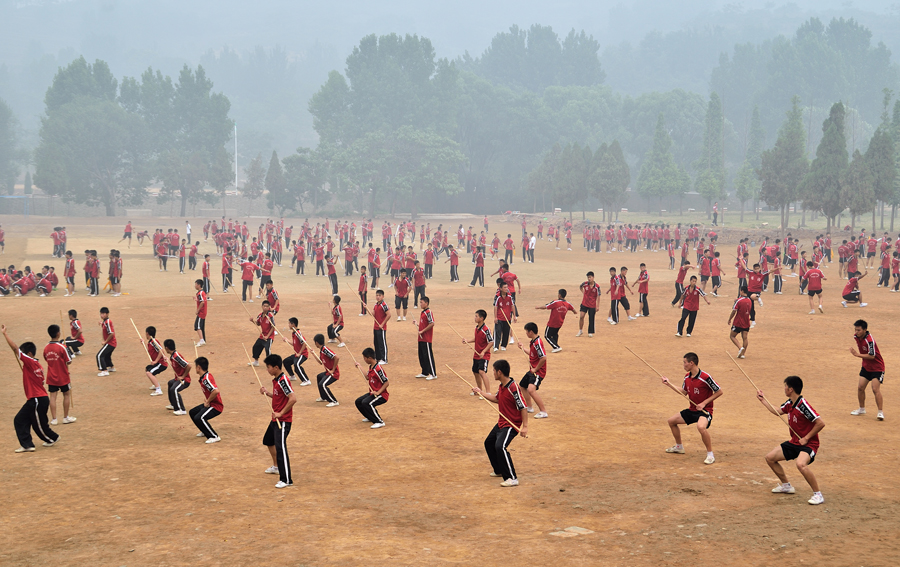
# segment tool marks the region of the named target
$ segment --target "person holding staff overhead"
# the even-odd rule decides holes
[[[33,342],[28,341],[18,346],[9,338],[6,325],[0,325],[0,329],[10,347],[14,352],[22,372],[24,389],[27,400],[14,418],[14,424],[20,447],[15,449],[15,453],[34,452],[35,448],[30,431],[32,429],[44,443],[45,448],[52,446],[59,440],[59,435],[51,430],[47,417],[49,406],[49,398],[47,393],[44,389],[44,374],[40,363],[36,358],[36,347]]]
[[[472,393],[480,396],[497,405],[500,413],[497,424],[493,428],[483,443],[493,470],[490,476],[503,478],[502,487],[511,487],[520,485],[507,447],[519,432],[527,438],[527,428],[528,412],[518,384],[510,378],[510,364],[502,359],[494,362],[492,366],[495,380],[499,382],[496,395],[476,387],[472,389]]]
[[[695,423],[708,453],[703,464],[713,464],[715,460],[712,448],[711,438],[708,431],[712,421],[714,401],[723,394],[722,390],[709,374],[699,368],[699,357],[691,351],[683,356],[683,367],[686,372],[680,393],[688,398],[692,406],[669,418],[668,423],[676,443],[673,447],[666,449],[667,453],[684,454],[679,425],[689,425]],[[663,375],[661,379],[664,384],[675,389]]]
[[[289,457],[286,442],[291,429],[292,419],[292,408],[296,402],[296,396],[290,385],[290,381],[282,370],[282,358],[276,354],[270,354],[263,360],[267,371],[272,378],[272,392],[260,385],[260,393],[272,399],[272,408],[271,419],[263,438],[263,445],[268,447],[272,459],[273,465],[265,470],[265,474],[279,474],[280,481],[274,486],[279,489],[285,487],[292,486],[292,480]]]
[[[788,376],[784,381],[784,392],[788,399],[777,410],[768,402],[760,389],[757,393],[757,398],[770,412],[778,416],[788,415],[791,438],[774,449],[765,457],[766,462],[782,483],[773,489],[772,493],[795,494],[795,489],[788,480],[780,461],[796,460],[796,466],[814,492],[808,503],[812,505],[818,505],[824,502],[824,498],[820,490],[816,479],[809,466],[815,460],[819,447],[818,433],[825,427],[824,421],[801,394],[803,387],[803,380],[796,376]]]

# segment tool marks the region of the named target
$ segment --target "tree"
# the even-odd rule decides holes
[[[841,185],[843,176],[848,164],[848,157],[844,132],[844,105],[839,102],[832,106],[829,116],[823,123],[823,137],[816,150],[816,157],[813,161],[800,189],[800,195],[803,199],[805,208],[819,210],[827,217],[829,228],[833,225],[837,216],[845,207],[846,200]]]
[[[255,158],[251,160],[245,172],[246,180],[242,190],[243,196],[249,199],[251,204],[251,211],[253,201],[258,198],[264,193],[267,170],[263,162],[262,154],[258,154]]]
[[[802,112],[799,106],[800,98],[795,96],[792,100],[792,108],[787,114],[786,118],[779,131],[778,138],[774,147],[762,153],[760,167],[756,172],[761,182],[760,196],[767,204],[781,208],[781,229],[783,233],[789,220],[788,204],[795,199],[800,184],[803,180],[809,167],[806,152],[806,137],[802,121]]]
[[[609,221],[612,222],[615,209],[625,200],[625,194],[630,182],[630,170],[618,141],[614,140],[609,146],[602,144],[594,155],[590,176],[588,180],[589,190],[600,202],[603,206],[605,218],[608,214]]]
[[[700,156],[693,166],[699,172],[695,182],[695,188],[698,193],[707,200],[707,215],[709,219],[712,201],[725,196],[724,137],[723,138],[724,119],[721,101],[718,95],[714,91],[710,96],[705,119],[703,135],[703,143]]]
[[[26,171],[23,187],[23,195],[29,195],[33,194],[32,176],[30,171]]]
[[[894,142],[886,126],[882,125],[874,132],[864,156],[873,177],[873,187],[876,200],[882,203],[889,203],[894,201],[896,173]],[[873,232],[875,229],[875,212],[873,208]],[[883,215],[882,217],[882,229],[883,227]]]
[[[754,194],[749,199],[753,199],[755,206],[756,219],[759,220],[759,184],[755,172],[760,166],[762,153],[764,149],[766,133],[761,121],[760,114],[758,106],[754,106],[752,114],[748,136],[748,141],[745,154],[745,164],[749,164],[752,173],[753,185],[751,186],[744,182],[743,187],[745,191],[750,191]],[[741,221],[743,221],[743,201],[742,204],[742,212]]]
[[[295,197],[287,191],[287,186],[281,163],[277,155],[277,152],[273,151],[265,178],[265,185],[267,192],[267,202],[270,209],[279,209],[279,216],[283,216],[285,211],[289,210],[293,210],[297,201]]]
[[[751,200],[755,201],[758,197],[759,193],[759,181],[756,176],[755,171],[749,160],[746,160],[738,172],[734,180],[735,195],[739,201],[741,206],[740,213],[740,222],[744,222],[744,206],[746,201]]]
[[[852,216],[852,227],[855,228],[855,220],[857,216],[868,212],[874,209],[876,201],[874,186],[875,180],[862,154],[857,149],[853,155],[852,161],[845,171],[842,177],[842,185],[843,197]]]
[[[399,129],[394,136],[396,140],[397,174],[393,182],[397,187],[399,193],[408,199],[412,218],[416,219],[421,196],[433,201],[443,196],[456,194],[462,190],[459,180],[458,169],[466,159],[459,150],[457,143],[430,130],[418,130],[406,126]]]
[[[564,210],[569,209],[571,220],[573,205],[584,201],[587,194],[587,176],[589,163],[585,163],[585,153],[579,145],[575,144],[567,144],[560,154],[559,163],[555,170],[555,202]]]
[[[293,193],[302,211],[304,201],[312,201],[314,212],[318,206],[318,196],[327,180],[330,172],[329,160],[326,156],[328,147],[321,143],[315,152],[309,148],[298,148],[296,153],[283,159],[285,180],[288,192]]]
[[[545,153],[539,165],[528,174],[526,185],[528,189],[533,195],[549,196],[551,200],[551,208],[555,208],[554,191],[555,173],[562,150],[557,142],[549,151]]]
[[[643,161],[637,181],[638,191],[649,200],[655,198],[659,205],[658,209],[662,210],[662,199],[668,196],[679,195],[685,191],[684,182],[686,174],[675,162],[671,152],[672,140],[668,133],[664,116],[661,112],[657,118],[657,124],[652,147]]]
[[[18,174],[18,168],[16,164],[17,149],[16,130],[16,122],[11,109],[1,98],[0,100],[0,190],[11,188],[14,181]]]

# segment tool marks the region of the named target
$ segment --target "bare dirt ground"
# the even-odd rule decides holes
[[[577,238],[571,253],[539,241],[535,265],[516,260],[513,269],[524,281],[517,332],[527,320],[545,327],[547,311],[534,311],[566,287],[576,308],[581,297],[576,288],[591,268],[604,286],[609,266],[628,266],[634,282],[640,261],[651,267],[650,317],[610,327],[598,312],[598,334],[575,339],[578,320],[569,315],[561,334],[562,353],[550,355],[548,377],[542,389],[551,419],[530,421],[530,439],[517,438],[511,445],[521,486],[500,488],[481,445],[497,416],[442,365],[448,364],[468,378],[472,355],[446,324],[470,335],[474,310],[490,307],[494,287],[468,288],[472,264],[460,262],[461,283],[450,285],[448,264],[439,264],[427,287],[436,319],[435,350],[439,380],[418,381],[413,309],[406,323],[389,323],[391,400],[381,410],[388,427],[373,431],[363,423],[352,402],[367,389],[342,348],[342,378],[333,389],[342,405],[328,409],[315,402],[316,388],[299,388],[290,445],[295,487],[276,491],[267,450],[260,444],[269,413],[241,348],[257,336],[234,295],[212,294],[205,348],[224,398],[225,413],[213,421],[223,442],[205,446],[189,419],[165,411],[166,397],[150,397],[143,368],[147,361],[129,321],[154,326],[192,359],[193,274],[159,273],[149,246],[123,248],[126,296],[89,298],[81,286],[75,298],[49,297],[0,298],[0,319],[19,343],[29,337],[43,347],[47,325],[59,322],[59,310],[78,309],[89,341],[72,366],[77,423],[57,426],[59,445],[19,455],[11,419],[24,401],[19,370],[8,352],[0,357],[0,415],[5,449],[0,452],[0,565],[503,565],[512,564],[551,565],[897,565],[900,558],[896,480],[900,458],[893,398],[900,298],[864,279],[867,308],[841,309],[836,266],[825,269],[825,315],[808,315],[807,301],[788,278],[783,296],[766,294],[743,366],[773,401],[782,401],[781,380],[792,373],[805,379],[804,394],[828,423],[813,467],[827,502],[817,507],[805,503],[812,493],[792,464],[786,468],[798,494],[771,495],[776,480],[762,457],[789,436],[786,427],[757,403],[753,389],[726,356],[731,298],[722,297],[702,305],[693,338],[674,337],[679,311],[670,307],[674,278],[664,253],[587,254]],[[626,344],[678,382],[683,354],[692,350],[724,389],[711,430],[717,462],[705,467],[703,446],[693,426],[683,430],[687,455],[665,454],[672,441],[665,420],[686,405],[625,349]],[[853,320],[864,315],[886,358],[887,421],[876,423],[871,392],[868,417],[853,418],[859,360],[849,355]],[[272,274],[284,306],[279,322],[296,315],[307,338],[326,329],[330,294],[326,278],[296,276],[285,267]],[[50,257],[49,232],[59,219],[0,218],[7,235],[2,264],[63,265]],[[93,247],[103,255],[120,238],[124,219],[65,219],[82,280],[80,250]],[[99,343],[98,309],[108,305],[117,331],[116,375],[97,378],[93,355]],[[347,326],[343,337],[356,356],[371,343],[371,319],[359,317],[342,276]],[[140,219],[135,230],[183,226],[178,219]],[[518,379],[527,369],[524,356],[515,348],[504,353]],[[196,384],[184,393],[188,408],[203,401]],[[490,231],[518,234],[518,225],[494,222]],[[573,526],[593,532],[565,537],[552,534]],[[728,258],[736,244],[728,241],[720,247]],[[289,347],[278,341],[274,351],[286,356]]]

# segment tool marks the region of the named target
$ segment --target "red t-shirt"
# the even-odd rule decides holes
[[[848,281],[843,290],[842,296],[852,293],[858,284],[858,280],[856,277],[852,277]]]
[[[649,288],[649,273],[645,270],[640,273],[638,279],[639,288],[638,292],[641,294],[648,294]]]
[[[255,264],[248,261],[241,264],[242,274],[242,281],[253,281],[255,276],[255,272],[259,267]]]
[[[204,395],[204,399],[208,398],[211,392],[217,388],[214,378],[208,371],[199,378],[199,383]],[[210,402],[210,406],[220,412],[224,410],[221,394],[217,393],[214,399]]]
[[[82,328],[79,319],[74,319],[76,320],[70,321],[70,328],[71,336],[76,339],[83,343],[86,342],[82,332]]]
[[[372,309],[372,313],[375,321],[372,327],[376,330],[386,330],[389,317],[389,306],[383,301],[378,301]]]
[[[161,364],[165,369],[169,366],[163,353],[163,349],[159,343],[155,339],[151,339],[147,344],[147,351],[154,364]]]
[[[413,282],[415,287],[422,287],[426,285],[425,280],[424,274],[424,270],[420,266],[420,268],[413,270]]]
[[[681,267],[680,266],[675,282],[679,284],[683,284],[688,270],[691,266],[686,265]]]
[[[685,289],[683,296],[683,308],[689,311],[699,311],[699,297],[707,295],[698,287],[694,287],[693,290],[690,286]]]
[[[481,326],[476,328],[474,340],[475,351],[473,354],[473,359],[478,360],[490,360],[491,352],[489,347],[493,344],[493,338],[490,330],[487,325],[483,324]],[[480,354],[484,351],[484,355]]]
[[[373,392],[377,392],[384,384],[388,382],[388,379],[380,364],[376,364],[373,368],[369,369],[366,377],[370,388]],[[380,395],[386,402],[389,398],[389,393],[387,388],[385,388]]]
[[[572,311],[573,313],[577,313],[574,307],[568,301],[556,299],[545,306],[550,312],[550,316],[548,321],[547,326],[553,328],[561,328],[565,320],[565,317],[568,311]]]
[[[822,291],[822,279],[825,275],[818,268],[814,268],[807,271],[803,277],[808,280],[808,289],[812,291]]]
[[[433,327],[422,333],[423,329],[434,322],[432,311],[430,309],[424,309],[420,314],[418,329],[421,333],[418,337],[418,342],[423,342],[432,343]]]
[[[735,302],[732,310],[736,312],[732,323],[735,328],[750,329],[750,314],[752,307],[752,300],[747,297],[740,297]]]
[[[104,341],[111,335],[113,335],[112,339],[106,344],[108,344],[113,347],[117,347],[117,342],[114,333],[114,327],[110,319],[106,319],[101,326],[102,333],[102,337]]]
[[[497,396],[498,406],[500,413],[498,420],[498,427],[502,429],[511,427],[510,422],[520,428],[522,424],[521,410],[525,408],[526,406],[523,400],[519,386],[514,380],[509,380],[507,384],[498,386]]]
[[[287,404],[288,398],[293,392],[288,377],[283,373],[273,379],[272,394],[272,410],[276,413],[280,412]],[[292,423],[292,407],[291,410],[287,411],[278,421]]]
[[[404,297],[408,295],[409,290],[410,286],[410,282],[408,278],[398,278],[394,284],[395,288],[395,292],[396,296],[400,297]]]
[[[587,280],[581,284],[580,289],[583,294],[583,298],[581,304],[582,305],[587,308],[596,308],[598,298],[601,291],[599,285],[595,282],[591,285]]]
[[[531,340],[528,354],[529,358],[530,367],[535,368],[539,363],[541,358],[546,358],[546,351],[542,340],[540,336],[538,336]],[[547,368],[546,360],[544,365],[535,372],[539,377],[543,378],[546,376]]]
[[[884,361],[877,345],[871,334],[867,331],[865,336],[861,338],[854,336],[860,353],[875,356],[874,360],[862,359],[862,368],[870,372],[884,372],[885,368]]]
[[[266,340],[272,337],[270,335],[274,325],[272,318],[271,311],[267,314],[261,313],[256,317],[256,323],[260,328],[260,334],[259,339]]]
[[[208,301],[207,294],[203,290],[199,290],[196,295],[195,298],[198,309],[199,307],[198,318],[205,319],[207,315]]]
[[[455,248],[450,250],[450,262],[451,266],[458,266],[459,262],[458,254]]]
[[[781,406],[781,411],[788,416],[788,420],[791,430],[791,438],[789,442],[794,445],[800,445],[799,440],[801,436],[805,437],[813,429],[814,423],[820,416],[801,395],[793,405],[789,399]],[[820,444],[818,434],[808,440],[806,446],[812,449],[813,453],[817,452]]]
[[[342,309],[340,305],[335,305],[331,311],[333,321],[334,326],[343,325],[343,318]]]
[[[747,284],[748,290],[752,293],[761,292],[764,278],[764,274],[752,271],[746,273]]]
[[[711,376],[702,370],[698,370],[696,378],[689,373],[684,376],[683,388],[692,402],[701,403],[720,389],[717,383],[713,380]],[[709,402],[704,409],[711,414],[713,413],[713,402]],[[692,404],[688,409],[695,411],[696,407]]]
[[[49,396],[43,386],[44,382],[44,375],[43,370],[38,360],[27,355],[20,350],[18,350],[17,354],[20,361],[22,362],[23,382],[24,391],[27,399],[42,397]]]
[[[326,370],[329,371],[336,381],[339,379],[340,375],[339,369],[337,365],[335,353],[327,347],[323,346],[320,351],[320,358]]]
[[[170,355],[170,361],[174,372],[177,377],[187,383],[191,382],[190,374],[188,368],[189,362],[181,355],[176,351]]]
[[[511,295],[510,294],[502,295],[498,292],[495,296],[493,305],[497,308],[498,314],[497,321],[511,322],[515,303]]]
[[[70,383],[70,379],[68,363],[72,360],[66,347],[60,342],[50,342],[45,347],[43,353],[43,357],[47,364],[47,384],[54,386],[63,386]]]

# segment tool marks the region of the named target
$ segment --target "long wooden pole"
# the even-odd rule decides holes
[[[522,433],[520,428],[518,427],[508,418],[502,412],[496,405],[482,396],[478,396],[483,400],[491,406],[499,415],[505,419],[517,432]],[[475,388],[464,378],[454,370],[450,366],[445,364],[448,369],[456,375],[471,388],[474,390]],[[528,436],[523,434],[523,437],[528,438]]]
[[[448,323],[448,327],[464,341],[464,343],[472,349],[474,353],[478,354],[477,353],[474,346],[463,337],[453,326]]]
[[[139,338],[140,343],[141,342],[142,346],[144,345],[143,338],[140,333],[133,320],[133,319],[129,318]],[[146,354],[151,362],[153,362],[153,360],[149,353],[144,349]]]
[[[260,387],[263,388],[256,369],[252,364],[253,361],[248,352],[245,345],[241,343],[249,362],[251,367]],[[277,425],[280,430],[281,428],[281,424],[279,420],[275,419]],[[267,406],[269,405],[267,402]]]
[[[345,346],[347,351],[353,361],[355,366],[368,385],[368,379],[366,375],[359,366],[349,347]],[[370,387],[368,392],[373,393]]]
[[[652,370],[662,379],[663,375],[653,367],[645,360],[631,349],[627,346],[623,345],[625,348]],[[675,392],[687,400],[688,402],[696,407],[699,406],[688,397],[683,391],[676,388],[667,382],[666,385]],[[699,410],[708,417],[709,415],[708,411],[704,410]]]
[[[757,392],[761,391],[743,369],[737,361],[733,358],[731,354],[725,351],[729,357],[751,384]],[[782,422],[796,435],[797,435],[798,439],[802,437],[799,433],[796,432],[784,418],[783,415],[777,415]],[[774,409],[775,408],[764,395],[763,398],[770,407]]]

